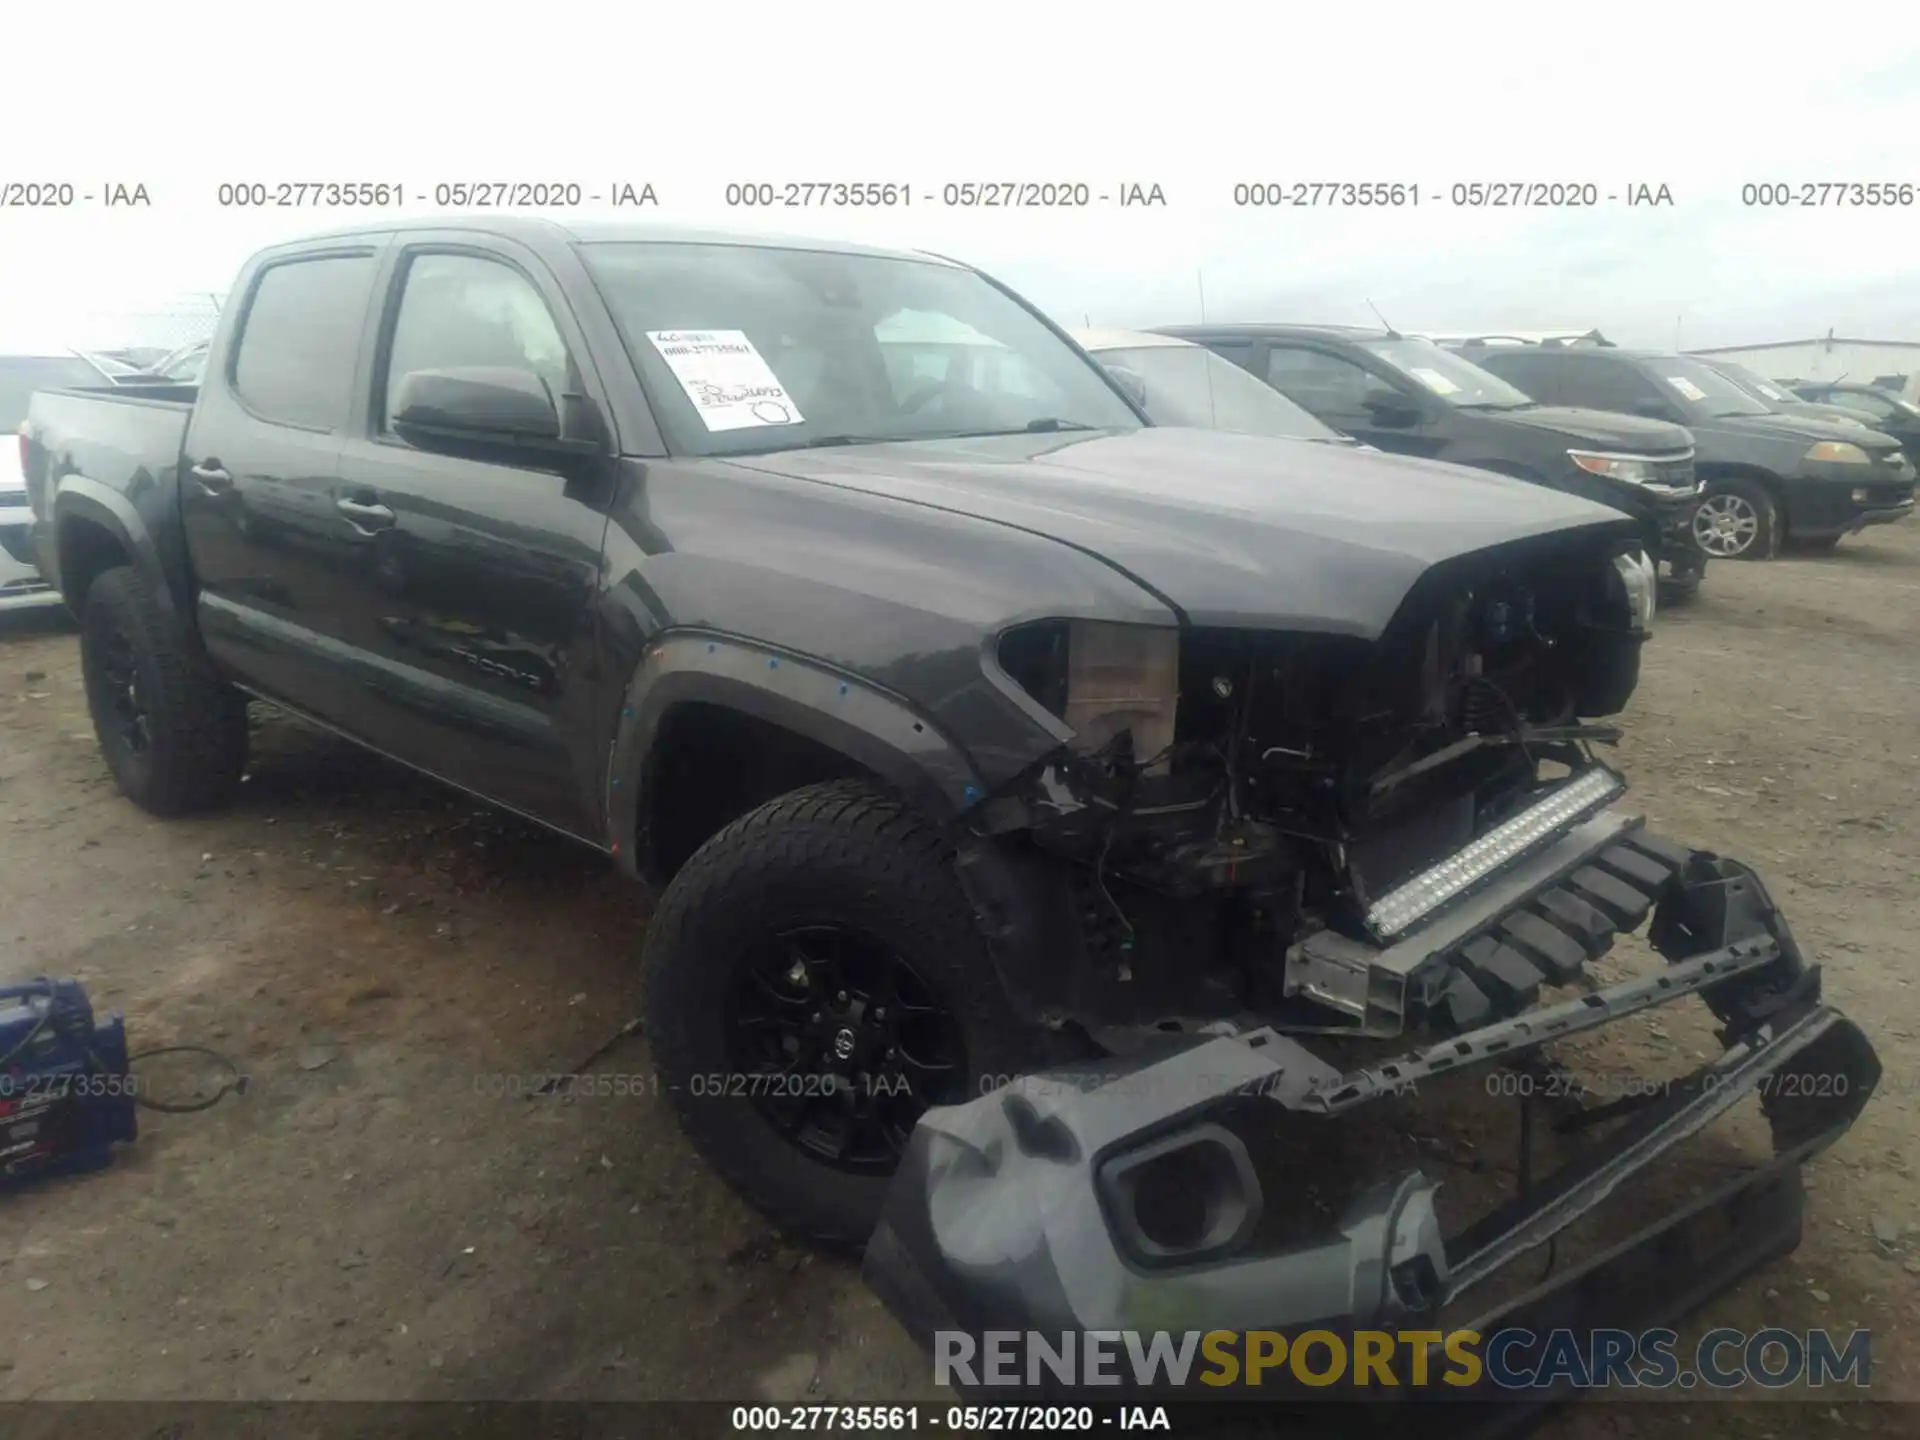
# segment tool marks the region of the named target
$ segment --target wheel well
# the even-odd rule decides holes
[[[78,612],[93,581],[106,570],[130,563],[131,557],[118,537],[104,525],[86,518],[69,517],[62,520],[58,532],[59,576],[61,589],[70,606]]]
[[[664,884],[707,839],[734,820],[774,798],[805,785],[833,779],[879,777],[835,749],[776,724],[720,705],[691,701],[676,706],[662,720],[650,750],[636,838],[641,867],[651,880]]]

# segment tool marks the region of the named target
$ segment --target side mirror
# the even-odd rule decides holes
[[[1385,428],[1410,428],[1424,423],[1427,418],[1427,409],[1412,397],[1396,392],[1386,392],[1370,396],[1363,402],[1368,415],[1373,423]]]
[[[1136,372],[1124,366],[1106,364],[1102,362],[1102,367],[1114,382],[1136,406],[1144,409],[1147,401],[1147,392],[1144,379]]]
[[[391,418],[392,428],[402,437],[418,443],[455,442],[537,446],[554,444],[563,437],[558,407],[545,382],[530,371],[505,367],[464,367],[410,372],[400,382]]]

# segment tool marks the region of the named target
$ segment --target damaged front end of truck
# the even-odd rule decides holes
[[[1849,1128],[1880,1078],[1872,1045],[1833,1008],[1759,877],[1738,861],[1660,838],[1622,806],[1627,782],[1595,753],[1634,688],[1653,609],[1654,577],[1643,556],[1572,533],[1433,566],[1376,639],[1200,629],[1145,633],[1067,622],[1029,626],[998,641],[1004,673],[1073,730],[1074,742],[984,804],[958,846],[960,871],[1010,993],[1033,1020],[1090,1035],[1108,1058],[1014,1080],[965,1104],[929,1110],[913,1135],[866,1258],[869,1283],[929,1348],[938,1332],[1307,1331],[1641,1327],[1670,1321],[1799,1242],[1802,1163]],[[1396,1144],[1433,1119],[1497,1111],[1510,1118],[1465,1161],[1425,1135],[1410,1158],[1363,1161],[1347,1194],[1317,1207],[1350,1136],[1371,1120]],[[1560,1061],[1600,1031],[1639,1018],[1633,1083],[1582,1081]],[[1717,1121],[1748,1111],[1764,1117],[1769,1155],[1713,1158],[1681,1185],[1670,1174]],[[1701,1006],[1714,1039],[1647,1046],[1649,1021]],[[1570,1243],[1616,1209],[1624,1219],[1582,1252]],[[1630,936],[1646,963],[1621,972],[1615,942]],[[1438,1164],[1465,1164],[1475,1183],[1440,1185]]]

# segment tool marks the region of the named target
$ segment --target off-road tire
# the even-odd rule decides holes
[[[149,813],[168,818],[218,808],[232,799],[245,766],[248,738],[245,697],[218,677],[197,641],[173,612],[162,607],[145,577],[129,566],[101,572],[86,592],[81,615],[81,659],[89,707],[102,755],[122,794]],[[146,716],[147,746],[136,750],[113,723],[104,660],[116,637],[130,649]]]
[[[952,868],[952,855],[940,832],[896,796],[869,781],[837,780],[800,788],[760,806],[711,837],[673,878],[650,919],[643,953],[644,1011],[655,1066],[682,1127],[699,1152],[741,1195],[785,1231],[812,1242],[838,1248],[863,1248],[878,1223],[890,1175],[850,1173],[813,1158],[775,1129],[748,1095],[693,1093],[715,1088],[704,1079],[733,1071],[724,1017],[728,987],[751,946],[774,926],[835,923],[857,925],[901,955],[957,1023],[964,1047],[966,1099],[993,1087],[996,1077],[1040,1068],[1044,1033],[1018,1022]]]

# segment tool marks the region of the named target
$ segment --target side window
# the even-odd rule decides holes
[[[1630,366],[1586,357],[1571,357],[1559,362],[1562,368],[1557,403],[1630,414],[1640,405],[1650,401],[1674,409],[1672,400],[1662,395],[1651,382]]]
[[[1250,373],[1260,374],[1255,359],[1255,350],[1252,342],[1218,341],[1204,342],[1213,352]]]
[[[542,296],[522,274],[503,262],[469,255],[421,254],[408,263],[390,349],[381,419],[384,430],[405,376],[419,370],[470,367],[499,367],[530,371],[545,383],[557,412],[565,413],[564,397],[572,388],[565,345]]]
[[[1541,405],[1567,403],[1557,376],[1562,362],[1540,358],[1517,350],[1507,353],[1470,350],[1461,353],[1465,358],[1503,379]]]
[[[1837,391],[1827,397],[1830,402],[1863,413],[1871,418],[1884,419],[1895,414],[1895,406],[1880,397],[1856,391]]]
[[[1353,416],[1363,414],[1370,400],[1399,393],[1389,383],[1354,362],[1323,351],[1274,344],[1269,348],[1266,378],[1270,384],[1311,411]]]
[[[234,362],[233,385],[244,404],[262,419],[306,428],[336,430],[344,426],[348,413],[363,324],[377,266],[373,256],[331,256],[277,263],[260,274],[242,325]]]

